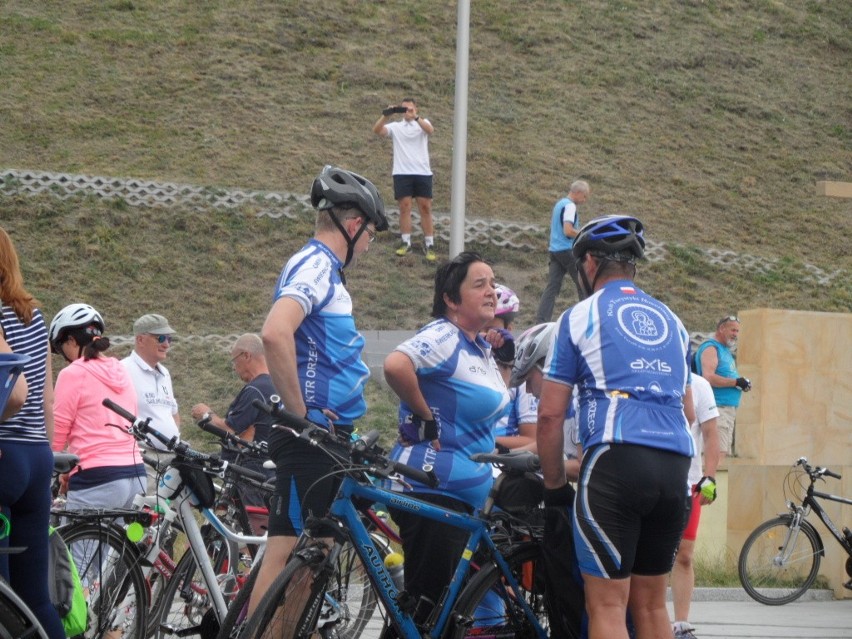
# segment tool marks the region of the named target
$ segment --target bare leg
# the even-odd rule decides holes
[[[667,575],[651,576],[632,575],[630,579],[629,594],[629,604],[638,639],[673,639],[673,632],[665,601]]]
[[[412,230],[412,197],[408,196],[398,200],[399,212],[399,218],[400,232],[403,234],[411,234]]]
[[[281,536],[268,537],[266,548],[255,584],[250,597],[248,614],[252,615],[263,596],[279,573],[283,570],[297,540],[297,537]]]
[[[626,613],[628,600],[630,592],[630,579],[606,579],[583,574],[585,584],[586,606],[589,617],[589,639],[628,639],[628,634],[626,626]]]
[[[428,236],[430,237],[434,235],[434,228],[432,214],[432,198],[418,197],[416,199],[420,216],[421,226],[424,236]],[[409,203],[409,213],[410,211],[410,205]]]
[[[695,541],[682,539],[675,560],[671,575],[671,586],[675,621],[688,621],[691,600],[694,588],[694,573],[693,558]]]

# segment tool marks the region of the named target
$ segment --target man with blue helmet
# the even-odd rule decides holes
[[[618,215],[593,219],[580,230],[573,247],[580,283],[588,297],[562,314],[557,323],[556,335],[545,362],[538,422],[538,446],[546,490],[553,500],[568,490],[562,456],[564,415],[575,386],[579,395],[579,430],[583,454],[574,513],[574,529],[578,560],[585,584],[590,639],[627,639],[625,619],[628,603],[639,636],[672,636],[665,600],[666,582],[689,510],[687,475],[694,449],[684,404],[688,402],[688,335],[681,321],[669,308],[634,285],[636,261],[643,256],[645,243],[642,223],[632,216]]]

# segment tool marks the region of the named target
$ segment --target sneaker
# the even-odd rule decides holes
[[[690,625],[685,625],[678,628],[674,628],[674,639],[697,639],[697,636],[694,632],[695,628]]]
[[[425,257],[426,261],[430,262],[434,262],[438,259],[433,246],[425,246]]]
[[[401,242],[397,249],[395,251],[395,255],[402,257],[408,254],[411,250],[411,245],[405,242]]]

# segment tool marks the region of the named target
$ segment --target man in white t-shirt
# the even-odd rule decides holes
[[[675,639],[695,639],[694,628],[688,621],[691,598],[694,588],[694,575],[693,556],[702,506],[712,504],[716,497],[715,477],[720,459],[719,435],[717,424],[718,411],[710,382],[694,373],[691,377],[691,386],[696,419],[691,425],[691,431],[695,444],[696,453],[692,460],[688,477],[692,498],[690,517],[678,549],[671,575],[671,587],[675,621],[673,627]],[[704,470],[702,475],[702,448],[704,455]]]
[[[395,253],[399,256],[406,256],[411,250],[412,214],[413,198],[417,201],[424,238],[424,248],[426,260],[433,263],[437,258],[434,248],[434,231],[432,215],[433,174],[431,169],[428,148],[428,138],[435,129],[427,118],[419,116],[416,101],[412,98],[404,98],[399,105],[389,105],[373,126],[373,133],[391,138],[393,145],[393,166],[394,196],[399,206],[401,242]],[[388,120],[396,113],[402,113],[402,120],[396,121]]]
[[[167,358],[174,333],[166,318],[157,314],[146,314],[137,319],[133,326],[135,338],[134,350],[130,355],[122,360],[131,377],[138,396],[138,417],[142,419],[150,418],[150,425],[169,438],[179,436],[180,419],[169,372],[162,362]],[[156,448],[165,449],[164,445],[154,439],[153,444]]]

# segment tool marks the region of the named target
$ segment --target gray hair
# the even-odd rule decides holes
[[[236,341],[231,351],[239,353],[246,352],[253,356],[264,356],[264,349],[262,340],[259,335],[252,333],[247,333],[240,336]]]
[[[569,193],[583,193],[588,194],[590,191],[590,187],[588,183],[584,180],[575,180],[570,186]]]

